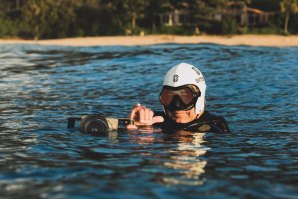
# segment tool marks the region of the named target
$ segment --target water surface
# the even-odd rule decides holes
[[[298,94],[297,89],[298,47],[275,48],[271,47],[225,46],[208,44],[192,45],[163,45],[122,47],[69,47],[26,45],[0,45],[0,138],[0,196],[11,198],[17,197],[28,198],[264,198],[298,198],[298,136],[297,115]],[[158,97],[162,84],[163,77],[167,70],[180,62],[186,62],[197,66],[205,76],[207,87],[207,109],[214,114],[225,116],[233,133],[224,135],[213,133],[190,133],[184,132],[173,134],[156,132],[152,133],[136,131],[131,133],[124,130],[113,132],[103,137],[82,134],[77,130],[68,130],[66,126],[67,118],[84,114],[102,113],[111,117],[127,117],[132,104],[139,102],[155,110],[161,110]]]

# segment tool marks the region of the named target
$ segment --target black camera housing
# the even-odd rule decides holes
[[[116,130],[120,128],[125,128],[125,126],[129,124],[133,124],[132,120],[126,118],[122,119],[114,118],[107,118],[101,114],[95,114],[93,115],[83,115],[79,118],[75,118],[75,117],[68,118],[68,123],[67,128],[75,128],[75,121],[79,120],[80,122],[80,129],[81,133],[86,133],[96,135],[105,135],[109,132],[107,131]]]
[[[105,134],[108,132],[109,128],[108,122],[107,121],[105,117],[101,115],[84,115],[81,117],[80,130],[82,133],[99,134]]]

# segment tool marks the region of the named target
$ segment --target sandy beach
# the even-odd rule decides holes
[[[73,46],[108,46],[119,45],[124,46],[145,45],[149,45],[169,43],[186,44],[191,44],[208,43],[224,45],[237,45],[260,46],[276,46],[280,47],[287,46],[298,46],[298,36],[290,36],[268,35],[245,35],[223,36],[212,36],[208,35],[196,36],[188,36],[166,35],[149,35],[147,36],[115,36],[93,37],[69,38],[60,39],[42,40],[31,40],[9,39],[0,39],[0,44],[27,44],[50,45]]]

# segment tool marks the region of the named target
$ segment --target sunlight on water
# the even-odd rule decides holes
[[[298,194],[298,158],[298,138],[297,113],[298,95],[296,91],[298,76],[297,47],[276,48],[239,46],[225,46],[205,44],[195,45],[182,45],[167,44],[163,45],[122,47],[70,47],[23,45],[0,45],[0,93],[0,134],[1,138],[0,151],[0,196],[6,198],[92,198],[96,196],[104,198],[243,198],[296,198]],[[158,97],[162,84],[163,77],[167,70],[180,62],[186,62],[197,66],[205,76],[207,87],[207,109],[212,113],[225,116],[233,133],[224,135],[212,133],[199,133],[181,132],[177,133],[136,131],[130,132],[122,130],[111,132],[105,136],[96,136],[81,134],[78,129],[70,130],[66,128],[67,117],[85,114],[104,113],[105,116],[126,118],[132,105],[139,102],[155,110],[162,110]]]
[[[185,136],[190,132],[180,133],[180,139],[182,139],[178,144],[176,150],[172,151],[173,155],[172,161],[164,163],[165,166],[177,170],[184,170],[184,176],[180,179],[176,177],[174,178],[166,178],[162,179],[168,184],[174,184],[197,185],[202,185],[204,180],[200,177],[205,171],[205,167],[208,161],[204,160],[199,160],[200,156],[202,156],[207,152],[207,148],[200,144],[205,143],[204,138],[204,133],[196,133],[191,136],[193,137],[185,138]]]

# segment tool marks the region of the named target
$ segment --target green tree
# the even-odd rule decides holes
[[[298,0],[282,0],[280,6],[281,6],[281,10],[285,15],[284,30],[284,34],[288,35],[289,34],[288,30],[288,26],[290,15],[290,14],[294,14],[298,12]]]
[[[26,0],[21,8],[22,24],[25,26],[23,31],[30,35],[32,35],[35,39],[53,37],[63,37],[68,36],[68,31],[71,25],[75,23],[76,17],[75,10],[82,5],[83,0],[78,0],[74,1],[70,0]]]
[[[33,33],[34,39],[39,39],[41,32],[41,27],[45,25],[43,22],[44,22],[45,14],[45,0],[27,0],[22,8],[22,14],[24,21],[22,22],[28,23],[28,27],[32,27],[30,31],[28,29],[28,32],[31,32]]]
[[[144,17],[144,13],[145,9],[148,4],[148,1],[140,0],[122,0],[123,6],[125,10],[126,15],[130,18],[131,29],[133,33],[134,32],[136,27],[136,20],[140,18]]]
[[[108,32],[116,33],[120,34],[119,33],[123,34],[126,27],[127,21],[127,16],[125,12],[125,10],[123,6],[123,2],[120,0],[102,0],[101,4],[103,4],[101,6],[103,10],[103,13],[105,21],[103,24],[106,24],[106,28],[110,29],[111,27],[111,26],[116,28],[112,28],[113,29]],[[119,30],[114,30],[117,29]]]

